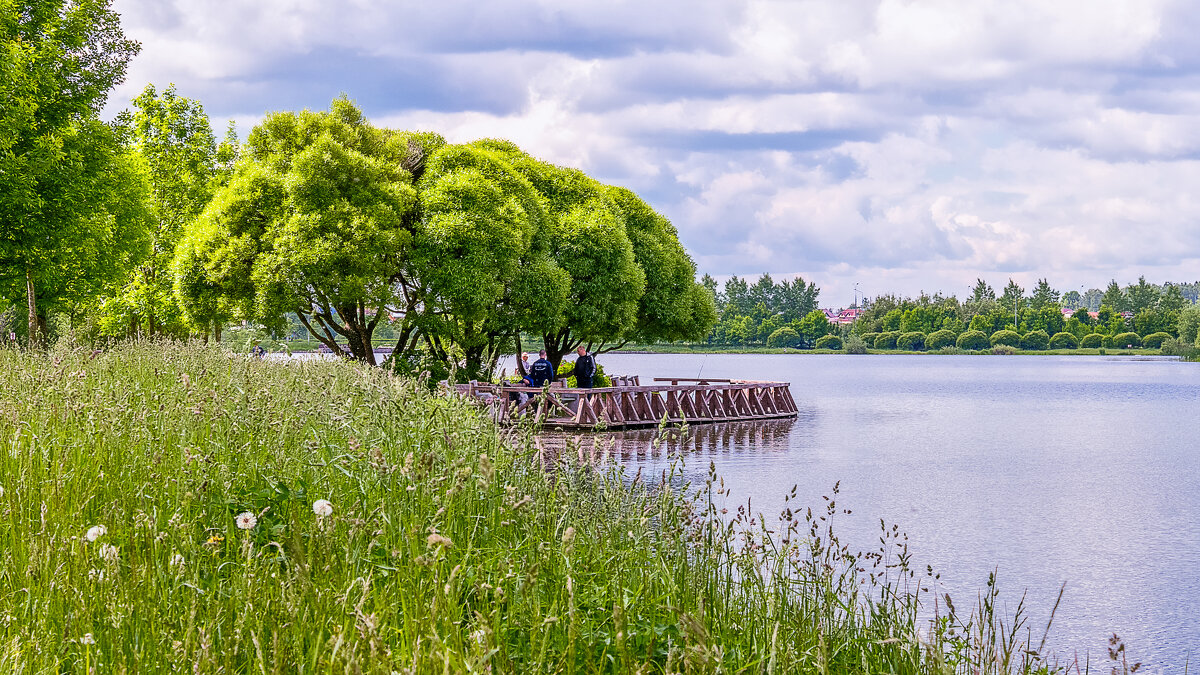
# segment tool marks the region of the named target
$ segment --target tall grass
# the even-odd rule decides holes
[[[883,527],[879,551],[857,554],[839,542],[832,527],[841,510],[832,492],[815,511],[800,505],[794,489],[783,513],[767,522],[744,507],[722,513],[730,497],[715,473],[703,485],[681,490],[673,476],[629,479],[614,469],[536,462],[528,437],[501,433],[465,402],[370,369],[339,362],[262,362],[195,345],[122,345],[102,355],[68,348],[43,356],[0,351],[0,672],[128,672],[317,673],[465,672],[1052,673],[1020,611],[1008,620],[995,615],[995,585],[965,613],[943,601],[922,608],[918,600],[933,576],[913,571],[899,530]],[[332,502],[332,516],[313,513],[318,498]],[[245,512],[254,515],[254,527],[240,530],[235,521]],[[106,530],[90,541],[89,528]]]

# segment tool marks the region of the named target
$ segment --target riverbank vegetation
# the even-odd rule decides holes
[[[1042,279],[1029,295],[1011,279],[1000,296],[984,280],[978,280],[969,298],[960,302],[956,296],[926,295],[908,299],[884,294],[834,316],[816,308],[819,289],[801,279],[777,283],[766,274],[753,284],[733,276],[720,291],[709,276],[703,281],[716,298],[719,321],[701,348],[745,350],[761,348],[835,350],[838,343],[849,345],[854,337],[867,350],[914,352],[955,350],[984,351],[1003,345],[1019,351],[1072,353],[1077,349],[1162,349],[1163,353],[1182,354],[1199,347],[1200,309],[1195,300],[1200,283],[1152,285],[1143,278],[1123,288],[1113,281],[1106,291],[1061,294]],[[1089,311],[1087,302],[1095,302],[1097,311]]]
[[[377,369],[344,362],[271,363],[234,355],[211,346],[126,344],[101,353],[63,347],[44,355],[0,349],[0,435],[7,440],[0,467],[0,665],[6,672],[525,672],[657,672],[1052,673],[1042,649],[1042,626],[997,613],[997,585],[990,579],[979,603],[953,603],[930,592],[937,578],[912,567],[898,528],[882,529],[880,550],[858,554],[839,541],[832,527],[845,509],[835,496],[790,494],[782,514],[753,513],[713,475],[704,485],[680,486],[673,475],[631,477],[607,466],[579,466],[535,454],[521,434],[503,435],[464,400],[438,394]]]

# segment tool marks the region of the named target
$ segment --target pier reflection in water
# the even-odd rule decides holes
[[[636,429],[608,432],[571,432],[547,431],[534,436],[533,444],[543,462],[549,464],[572,459],[580,463],[597,465],[617,461],[636,459],[669,460],[695,454],[722,453],[780,453],[788,451],[796,418],[732,422],[670,427],[663,429]]]

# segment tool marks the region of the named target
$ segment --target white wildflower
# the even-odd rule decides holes
[[[236,524],[239,529],[247,530],[252,529],[257,525],[257,518],[252,512],[243,512],[236,517]]]
[[[89,542],[93,542],[106,534],[108,529],[103,525],[97,525],[88,529],[85,535],[85,540]]]
[[[116,563],[119,557],[119,548],[110,544],[102,544],[97,552],[99,557],[106,562],[111,564]]]
[[[94,636],[90,633],[87,633],[79,639],[80,643],[86,645],[90,645],[95,644]]]
[[[313,513],[323,517],[332,515],[333,511],[333,506],[330,501],[323,499],[318,499],[313,504]]]
[[[172,558],[170,562],[172,567],[183,567],[185,560],[183,556],[179,553],[175,553]]]

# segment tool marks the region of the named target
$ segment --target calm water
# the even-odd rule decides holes
[[[843,540],[862,550],[876,549],[880,517],[907,532],[918,570],[931,563],[960,609],[971,605],[995,568],[1010,612],[1025,590],[1038,636],[1062,583],[1067,588],[1049,640],[1061,657],[1090,654],[1094,673],[1107,657],[1107,637],[1116,632],[1126,641],[1131,656],[1164,673],[1200,669],[1200,469],[1195,418],[1200,405],[1200,364],[1161,360],[1090,357],[1014,357],[779,355],[603,355],[599,360],[609,373],[661,376],[790,380],[801,413],[796,421],[709,431],[684,451],[686,476],[702,484],[711,459],[733,492],[732,505],[751,499],[754,512],[775,519],[785,493],[798,483],[801,503],[817,507],[836,481],[841,481],[840,503],[854,512],[840,524]],[[622,442],[624,463],[656,474],[671,463],[670,453],[638,453],[634,434]]]

